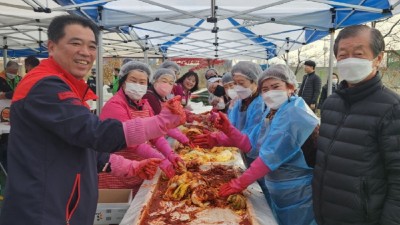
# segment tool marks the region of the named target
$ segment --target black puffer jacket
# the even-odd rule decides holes
[[[314,73],[316,72],[312,72],[312,73],[305,75],[304,76],[299,90],[298,95],[302,97],[308,105],[312,104],[316,104],[321,91],[321,80],[319,76]]]
[[[383,86],[381,77],[378,73],[374,78],[357,87],[341,89],[326,99],[322,112],[320,131],[318,141],[317,162],[314,170],[313,191],[314,212],[318,225],[400,225],[400,96]]]

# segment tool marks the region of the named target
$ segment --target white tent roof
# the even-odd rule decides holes
[[[50,22],[55,16],[69,14],[65,9],[53,1],[39,0],[31,1],[33,0],[0,0],[0,48],[7,46],[8,50],[7,56],[12,57],[25,56],[33,54],[39,57],[47,57],[46,40],[47,42],[47,28]],[[114,56],[123,57],[143,57],[143,52],[139,45],[132,41],[128,41],[120,34],[110,31],[105,31],[103,37],[104,57],[110,57]],[[149,57],[161,57],[159,56],[149,54]],[[50,12],[43,12],[48,8]]]
[[[391,16],[399,12],[399,0],[245,0],[212,0],[208,1],[190,0],[68,0],[55,0],[58,4],[48,0],[14,0],[10,3],[6,0],[0,0],[0,36],[8,40],[0,39],[0,46],[8,46],[10,56],[17,55],[12,50],[23,49],[22,54],[32,53],[33,49],[38,52],[45,51],[46,29],[51,19],[55,16],[69,12],[86,16],[105,29],[103,40],[104,56],[143,57],[143,50],[147,48],[149,57],[163,55],[167,57],[191,57],[236,59],[240,58],[245,59],[251,58],[266,59],[281,55],[326,36],[330,31],[350,25],[363,23]],[[39,11],[46,11],[52,13],[36,12],[32,9]]]

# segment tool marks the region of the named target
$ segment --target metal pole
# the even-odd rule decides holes
[[[101,29],[99,33],[96,60],[96,72],[97,76],[96,81],[96,90],[98,98],[96,102],[96,114],[100,116],[101,108],[102,108],[104,99],[103,94],[103,79],[104,81],[103,74],[103,48],[102,46],[103,42],[102,38],[103,34],[103,30]]]
[[[328,89],[327,90],[327,96],[331,95],[332,93],[332,82],[333,66],[334,54],[333,50],[334,46],[334,37],[335,31],[333,28],[330,32],[330,48],[329,61],[329,65],[328,80],[327,85]]]
[[[286,61],[286,65],[289,66],[289,50],[286,50],[286,58],[287,56]]]
[[[7,37],[3,37],[3,60],[4,66],[3,64],[4,70],[5,70],[7,62],[7,48],[8,50],[7,42]]]
[[[149,50],[148,45],[148,39],[147,41],[148,35],[146,35],[146,37],[144,49],[143,53],[144,55],[144,63],[148,64],[149,63],[148,56],[148,48]]]
[[[144,52],[144,63],[148,64],[149,63],[148,58],[148,51],[147,50],[148,49],[144,50],[143,54]]]
[[[286,63],[288,67],[289,65],[289,50],[290,52],[289,45],[289,37],[286,37],[286,41],[287,47],[286,48],[288,49],[285,50],[287,54],[287,60]]]

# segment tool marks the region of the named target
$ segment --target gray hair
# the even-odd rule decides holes
[[[262,70],[260,66],[259,65],[249,61],[240,61],[232,67],[231,73],[233,78],[235,75],[235,73],[239,73],[243,74],[246,78],[250,80],[250,81],[257,82],[258,78],[262,72]]]
[[[17,62],[13,61],[8,61],[6,65],[6,68],[14,69],[18,69],[19,66]]]
[[[365,31],[370,31],[370,47],[373,53],[374,58],[378,56],[381,52],[385,50],[385,44],[384,39],[380,31],[374,28],[372,28],[366,25],[352,25],[354,26],[349,26],[340,31],[338,35],[335,40],[334,47],[334,53],[337,58],[337,54],[340,40],[352,37],[354,37]]]
[[[214,68],[211,68],[207,69],[205,73],[205,77],[207,78],[207,76],[208,72],[212,71],[217,75],[218,75],[218,71]]]

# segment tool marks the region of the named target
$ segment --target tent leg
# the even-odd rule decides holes
[[[96,114],[100,116],[101,109],[103,105],[104,100],[103,95],[103,83],[104,78],[103,73],[103,46],[102,48],[103,42],[103,30],[100,30],[98,38],[98,42],[96,60],[96,72],[97,76],[96,81],[96,93],[98,97],[97,101],[96,102]]]
[[[148,54],[147,50],[148,49],[144,50],[143,55],[144,53],[144,63],[148,64],[149,62],[148,58]]]
[[[330,45],[329,62],[328,78],[327,87],[328,87],[327,92],[327,96],[331,95],[332,93],[332,79],[333,69],[334,51],[333,53],[334,47],[334,36],[335,32],[333,29],[330,33]]]
[[[4,66],[3,64],[4,70],[5,70],[7,62],[7,55],[8,51],[7,48],[8,50],[7,41],[7,37],[3,37],[3,60]]]

